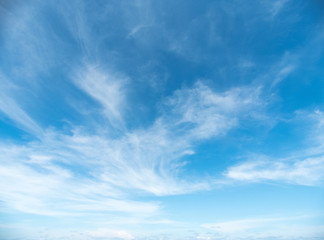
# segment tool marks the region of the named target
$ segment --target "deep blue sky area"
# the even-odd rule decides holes
[[[0,2],[0,240],[7,240],[120,240],[124,239],[145,240],[239,240],[314,240],[324,239],[324,5],[321,1],[284,0],[210,1],[177,0],[91,1],[76,0],[66,1],[14,0]]]

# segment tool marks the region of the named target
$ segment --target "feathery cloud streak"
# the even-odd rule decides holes
[[[6,231],[12,228],[11,240],[20,229],[24,239],[174,239],[237,239],[244,230],[250,233],[247,238],[271,238],[271,231],[279,239],[299,237],[305,239],[324,234],[309,225],[322,226],[321,220],[290,221],[286,216],[307,215],[320,212],[323,177],[323,84],[322,77],[323,49],[322,16],[315,2],[277,0],[257,2],[252,0],[238,6],[236,1],[208,1],[201,3],[194,1],[72,1],[67,2],[15,1],[0,3],[1,24],[0,39],[0,89],[0,180],[1,208],[0,227]],[[302,230],[296,235],[286,235],[279,231],[273,219]],[[244,229],[229,229],[240,224]],[[281,217],[252,217],[276,215]],[[267,209],[261,205],[268,202]]]
[[[324,161],[323,142],[322,142],[324,134],[323,127],[323,112],[316,110],[314,112],[308,113],[304,111],[300,112],[296,112],[295,122],[300,117],[306,122],[310,122],[311,128],[308,139],[304,139],[308,142],[309,147],[307,147],[301,151],[292,152],[289,157],[284,157],[277,159],[270,157],[259,155],[253,156],[246,162],[241,163],[235,166],[230,167],[225,174],[225,176],[233,180],[250,182],[269,181],[277,181],[301,185],[311,186],[322,185],[324,180]]]
[[[180,194],[210,188],[208,179],[198,181],[188,178],[180,178],[184,163],[180,158],[194,151],[193,143],[225,134],[229,130],[238,125],[240,117],[260,102],[258,98],[259,93],[249,88],[235,89],[222,93],[216,93],[199,81],[191,88],[179,90],[165,102],[165,106],[170,109],[171,114],[162,114],[150,128],[126,132],[119,138],[112,138],[107,135],[90,135],[75,129],[72,135],[68,135],[49,130],[45,134],[39,141],[29,143],[24,146],[10,145],[2,145],[3,159],[1,163],[1,178],[16,183],[11,188],[3,182],[1,189],[4,201],[13,208],[21,211],[47,215],[69,215],[78,214],[90,211],[109,211],[144,212],[152,213],[158,210],[159,206],[154,203],[143,203],[126,200],[129,191],[137,190],[156,195]],[[109,99],[104,101],[102,87],[95,85],[92,81],[100,81],[106,77],[96,74],[84,79],[81,84],[94,99],[101,101],[104,115],[107,116],[107,112],[114,118],[120,118],[119,114],[114,111]],[[123,95],[114,88],[118,94]]]

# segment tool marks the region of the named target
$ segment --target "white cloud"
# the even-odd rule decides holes
[[[18,87],[11,82],[8,81],[4,75],[0,73],[0,88],[1,92],[0,99],[0,111],[13,121],[17,127],[35,135],[42,135],[43,131],[41,127],[29,116],[15,100],[16,90],[17,92]]]
[[[151,27],[151,25],[140,25],[142,24],[138,25],[132,28],[128,35],[127,34],[127,38],[130,38],[139,33],[141,30]]]
[[[88,234],[89,237],[94,238],[100,238],[107,239],[116,238],[120,239],[129,240],[134,239],[134,235],[133,237],[129,232],[121,230],[113,230],[102,228],[99,229],[94,231],[90,231]]]
[[[24,224],[17,225],[11,224],[2,225],[1,223],[0,227],[1,231],[5,231],[9,235],[4,239],[25,239],[29,240],[36,239],[41,239],[58,240],[62,239],[71,240],[108,240],[112,239],[117,240],[127,240],[136,239],[131,232],[127,231],[122,228],[113,228],[109,226],[91,229],[91,230],[79,228],[78,229],[70,228],[57,229],[53,228],[47,228],[36,226],[35,225],[31,228]],[[7,235],[0,235],[2,237]]]
[[[76,85],[101,104],[104,109],[104,113],[112,125],[116,128],[121,128],[123,125],[123,112],[125,105],[126,95],[125,90],[125,86],[127,82],[126,78],[119,77],[102,70],[97,67],[88,65],[85,69],[75,76],[74,82]]]
[[[273,181],[277,181],[300,185],[313,186],[322,185],[324,182],[324,159],[323,142],[322,142],[324,134],[323,121],[323,113],[317,110],[311,113],[296,111],[296,118],[299,122],[301,117],[303,122],[311,125],[309,132],[309,137],[305,137],[305,140],[309,146],[301,150],[290,153],[288,157],[275,158],[259,155],[255,155],[246,161],[231,167],[225,172],[225,176],[230,179],[246,182]]]
[[[268,81],[269,81],[270,88],[273,88],[283,81],[290,75],[295,71],[297,71],[299,66],[301,57],[305,54],[301,51],[297,52],[292,52],[286,51],[282,56],[272,67],[270,67],[269,71],[265,72],[265,73],[261,79],[263,83],[261,84],[263,84]]]
[[[289,0],[277,0],[275,1],[271,1],[272,5],[271,9],[270,7],[270,12],[272,16],[273,17],[274,17],[282,10]]]
[[[248,59],[241,59],[238,64],[238,68],[243,69],[248,69],[254,67],[255,67],[255,63],[252,61]]]
[[[315,217],[313,216],[299,216],[293,217],[289,217],[272,217],[250,218],[230,221],[215,223],[206,224],[200,225],[204,228],[211,229],[220,234],[221,239],[235,239],[239,238],[256,239],[262,239],[266,238],[277,239],[309,239],[315,237],[319,238],[324,236],[323,225],[314,225],[306,222]]]
[[[117,138],[104,134],[91,135],[74,128],[72,135],[68,135],[47,130],[45,134],[37,141],[20,146],[13,144],[0,144],[3,159],[0,165],[1,193],[6,204],[12,208],[20,211],[43,215],[70,215],[89,214],[95,212],[124,212],[128,214],[151,216],[160,210],[160,203],[135,201],[129,198],[130,193],[161,195],[181,194],[201,190],[210,189],[210,179],[192,179],[182,176],[181,172],[186,163],[181,160],[184,155],[194,154],[193,145],[196,141],[201,141],[211,137],[223,135],[232,128],[238,125],[241,117],[258,104],[258,91],[248,88],[236,89],[221,93],[216,93],[200,82],[189,88],[180,90],[170,97],[164,107],[169,108],[149,128],[127,131],[121,136]],[[79,83],[88,93],[101,103],[114,119],[120,118],[119,108],[123,103],[119,82],[115,86],[113,80],[108,84],[107,76],[92,69],[91,74]],[[111,91],[110,97],[105,95]],[[11,181],[12,185],[4,184]]]
[[[273,81],[272,86],[275,86],[276,85],[284,79],[291,73],[295,70],[295,66],[290,64],[283,66],[276,75]]]
[[[51,153],[54,149],[49,149],[49,146],[43,146],[35,143],[34,146],[22,147],[12,146],[1,146],[1,150],[3,159],[0,165],[0,178],[4,181],[1,181],[0,188],[2,199],[10,207],[19,211],[42,215],[46,215],[57,216],[86,214],[90,212],[102,212],[113,211],[120,212],[145,214],[149,215],[159,210],[158,204],[149,202],[145,203],[128,200],[124,196],[119,193],[119,190],[94,178],[84,176],[80,177],[76,176],[79,167],[72,161],[76,161],[83,155],[77,154],[72,157],[67,155],[72,152],[65,153],[63,149],[60,151],[55,150],[55,155],[51,156],[42,156],[44,151]],[[74,166],[76,169],[69,169],[59,165],[60,157],[63,158],[64,162]],[[37,156],[34,154],[38,152],[42,153]],[[89,171],[97,171],[95,168]]]
[[[203,224],[202,227],[208,228],[220,232],[227,233],[240,232],[261,227],[272,222],[277,222],[284,221],[287,219],[273,218],[258,218],[256,219],[247,219],[239,220],[224,222],[208,224]]]
[[[311,186],[321,184],[324,179],[324,156],[320,157],[308,158],[305,159],[292,161],[278,160],[273,159],[264,161],[253,160],[253,161],[243,163],[236,166],[230,168],[226,174],[227,177],[235,180],[244,181],[249,181],[254,182],[267,180],[287,182],[292,184],[307,185]]]
[[[171,121],[175,122],[176,125],[184,128],[189,136],[196,140],[209,138],[213,136],[218,136],[226,133],[230,129],[238,125],[239,123],[239,118],[245,117],[250,110],[257,111],[263,103],[259,98],[261,88],[237,88],[221,93],[216,93],[201,82],[197,82],[194,87],[194,88],[181,90],[177,91],[173,97],[169,99],[168,104],[173,107],[172,111],[174,115]]]

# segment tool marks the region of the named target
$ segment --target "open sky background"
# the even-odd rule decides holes
[[[280,240],[324,240],[324,1],[284,0],[209,1],[177,0],[40,1],[4,0],[0,2],[0,240],[108,240],[113,239],[156,240],[196,239],[223,240],[245,239]]]

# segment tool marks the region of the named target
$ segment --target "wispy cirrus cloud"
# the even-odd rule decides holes
[[[22,107],[15,100],[17,95],[19,91],[19,87],[14,84],[7,79],[4,75],[0,73],[0,89],[2,93],[0,96],[0,111],[6,116],[13,121],[16,126],[32,134],[41,136],[43,131],[42,129]]]
[[[289,154],[289,157],[285,156],[277,158],[256,154],[246,161],[238,164],[229,168],[224,174],[227,178],[238,181],[249,182],[275,181],[308,186],[313,186],[322,185],[324,181],[324,159],[323,144],[322,142],[324,134],[323,127],[323,112],[319,110],[312,111],[314,112],[296,111],[295,120],[302,120],[310,125],[308,135],[304,140],[307,146],[302,150],[293,152]]]
[[[289,75],[291,73],[292,73],[295,68],[295,66],[293,65],[289,65],[289,64],[287,65],[282,67],[279,71],[275,77],[274,82],[273,80],[272,86],[275,86],[276,85]]]
[[[123,77],[116,76],[100,69],[99,67],[89,65],[84,67],[84,70],[79,71],[73,79],[75,84],[86,93],[101,104],[104,114],[114,128],[124,128],[123,115],[124,110],[125,112],[126,98],[126,89],[127,79]]]
[[[300,60],[300,55],[298,54],[294,54],[286,52],[283,56],[279,62],[273,66],[273,67],[269,74],[271,79],[271,87],[274,87],[284,80],[291,74],[296,70],[298,69],[299,62]]]
[[[270,12],[273,18],[274,17],[285,7],[285,5],[290,1],[288,0],[279,0],[271,2],[272,4],[271,9],[270,7]]]
[[[179,90],[162,105],[169,110],[163,113],[149,128],[127,131],[118,138],[104,134],[92,135],[76,129],[69,135],[49,130],[37,141],[21,146],[13,144],[0,146],[3,153],[0,171],[1,178],[7,180],[2,182],[1,192],[3,199],[11,208],[24,212],[43,215],[71,215],[88,214],[92,212],[126,212],[130,214],[145,213],[152,215],[160,209],[159,204],[152,202],[140,202],[131,200],[128,194],[135,191],[159,196],[166,195],[181,194],[211,188],[211,184],[208,179],[193,179],[180,177],[185,163],[181,159],[188,154],[194,154],[194,142],[223,135],[228,131],[238,125],[241,117],[246,115],[249,110],[259,104],[258,97],[260,93],[251,88],[239,88],[221,93],[216,93],[200,81],[192,87]],[[80,84],[92,97],[100,102],[104,109],[103,114],[113,119],[121,117],[115,110],[120,108],[118,100],[115,105],[105,98],[107,89],[107,96],[113,91],[112,97],[122,93],[115,89],[111,90],[108,83],[100,83],[101,90],[95,81],[105,81],[107,76],[99,75],[84,78]],[[14,183],[12,188],[6,184],[8,181]],[[122,99],[124,96],[115,96]]]
[[[1,178],[6,180],[1,182],[1,193],[2,199],[6,204],[9,207],[22,212],[40,215],[55,216],[72,216],[83,215],[90,212],[107,212],[111,211],[133,213],[150,214],[158,210],[159,206],[154,203],[145,203],[127,200],[118,190],[93,178],[77,177],[76,173],[55,163],[55,161],[59,161],[58,157],[45,155],[40,155],[36,156],[31,154],[42,152],[31,147],[20,147],[14,146],[11,150],[9,145],[0,147],[4,154],[0,169]],[[77,160],[77,156],[73,159],[64,158],[65,162],[70,160],[69,164],[74,164],[70,161]],[[65,157],[63,151],[58,151],[57,154],[62,154],[61,158]],[[36,145],[34,147],[44,148],[44,146]]]
[[[321,39],[309,41],[318,35],[316,14],[310,3],[294,5],[285,0],[256,2],[250,1],[238,8],[230,1],[198,3],[191,1],[176,1],[90,2],[73,0],[66,3],[61,2],[22,4],[11,12],[6,12],[5,22],[1,22],[0,42],[2,53],[0,57],[1,70],[7,78],[0,76],[0,109],[4,127],[9,123],[31,135],[33,139],[16,139],[4,130],[3,136],[12,138],[0,140],[0,187],[2,222],[17,222],[16,227],[0,223],[0,228],[13,230],[12,239],[19,230],[24,233],[21,239],[172,239],[262,239],[309,238],[313,236],[322,236],[321,225],[313,227],[285,217],[262,217],[223,221],[217,208],[222,204],[224,209],[233,210],[231,203],[217,200],[228,197],[225,192],[215,190],[220,186],[235,186],[241,183],[277,182],[276,187],[287,184],[323,186],[323,133],[323,114],[318,110],[307,116],[315,121],[313,138],[298,152],[292,151],[272,156],[245,153],[262,151],[264,146],[277,146],[269,129],[290,116],[289,110],[304,104],[292,103],[297,96],[286,90],[291,86],[301,89],[300,79],[284,82],[286,78],[293,79],[296,75],[308,77],[306,68],[314,68],[322,50]],[[203,212],[188,218],[191,210],[195,210],[206,207],[211,223],[200,226]],[[250,206],[241,205],[241,209],[254,211],[254,206],[259,204],[252,193]],[[199,199],[205,194],[216,198],[209,206]],[[283,234],[288,228],[301,231],[296,234]],[[298,196],[300,187],[289,186]],[[320,95],[315,95],[312,104],[316,105]],[[312,71],[310,81],[319,76]],[[248,195],[251,188],[245,188],[244,197]],[[320,188],[302,188],[313,192]],[[236,159],[247,156],[243,162]],[[224,175],[214,174],[225,170]],[[214,190],[201,195],[204,190]],[[269,206],[269,212],[277,206]],[[286,229],[278,224],[287,224]],[[272,104],[275,97],[277,105]],[[220,222],[215,222],[216,215]]]
[[[194,87],[195,88],[176,91],[174,97],[171,97],[167,103],[173,107],[171,120],[174,122],[176,127],[184,128],[187,132],[185,134],[195,139],[206,139],[215,136],[219,136],[226,133],[229,129],[239,125],[239,119],[247,116],[250,109],[254,109],[256,111],[264,108],[264,102],[259,99],[261,92],[261,88],[257,87],[245,87],[233,89],[220,93],[216,93],[201,82],[197,82]]]
[[[257,158],[248,162],[243,163],[236,166],[230,167],[225,176],[229,178],[234,180],[251,182],[270,181],[277,181],[284,182],[292,184],[304,185],[309,186],[315,186],[323,183],[324,177],[324,156],[318,157],[307,157],[303,159],[285,160],[286,159],[281,160],[275,159],[259,160]]]

